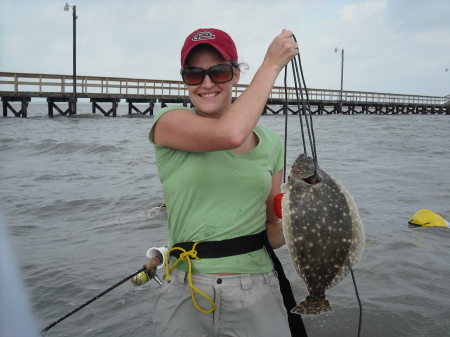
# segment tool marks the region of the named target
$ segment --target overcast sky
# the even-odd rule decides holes
[[[304,76],[308,87],[323,89],[340,89],[341,57],[334,48],[344,49],[344,90],[439,96],[450,95],[450,0],[324,0],[310,1],[256,0],[198,1],[145,0],[71,0],[68,5],[77,5],[77,75],[179,80],[180,59],[179,52],[186,36],[197,28],[213,27],[227,31],[235,41],[240,59],[250,67],[241,78],[241,84],[248,84],[261,63],[270,42],[285,28],[293,31],[299,43]],[[0,71],[72,75],[72,8],[68,13],[63,10],[66,0],[0,0]],[[283,85],[283,76],[278,76],[277,85]]]

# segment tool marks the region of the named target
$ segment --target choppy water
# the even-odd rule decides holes
[[[110,118],[91,114],[91,104],[79,104],[79,115],[74,117],[58,116],[48,119],[46,103],[31,103],[27,119],[9,117],[0,119],[0,207],[8,225],[37,324],[43,328],[135,271],[146,261],[145,253],[148,248],[165,244],[167,234],[165,212],[159,211],[127,218],[162,204],[163,198],[157,174],[153,149],[146,138],[153,119],[148,116],[127,115],[127,105],[120,105],[120,117]],[[450,220],[450,132],[449,115],[352,115],[313,116],[319,163],[343,183],[354,197],[366,229],[367,247],[354,273],[363,307],[362,336],[450,336],[450,228],[409,228],[407,222],[418,209],[428,208]],[[46,336],[151,336],[151,319],[154,301],[159,286],[152,281],[150,287],[134,287],[127,282],[51,329]],[[350,275],[340,284],[328,292],[328,297],[334,308],[334,313],[304,319],[309,336],[357,336],[359,309]],[[297,116],[289,116],[288,159],[291,163],[302,149]],[[299,301],[306,295],[305,287],[291,266],[287,251],[285,247],[277,250]],[[284,135],[284,116],[262,116],[260,123]],[[62,234],[80,231],[117,220],[124,219],[108,227],[69,235]]]

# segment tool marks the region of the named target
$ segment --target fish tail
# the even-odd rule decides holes
[[[333,309],[330,303],[326,297],[319,299],[314,299],[310,296],[307,296],[305,300],[304,300],[290,311],[295,314],[304,315],[318,315],[327,312],[333,312]]]

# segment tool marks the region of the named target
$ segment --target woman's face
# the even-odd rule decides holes
[[[238,67],[231,81],[224,83],[216,83],[212,82],[207,73],[201,85],[187,86],[190,98],[192,103],[195,107],[196,111],[199,116],[214,118],[220,118],[225,113],[225,109],[232,103],[232,87],[238,82],[240,75],[240,71]],[[206,70],[213,66],[219,64],[228,63],[226,60],[225,62],[218,52],[211,48],[201,48],[197,49],[194,49],[189,55],[185,66],[198,67]]]

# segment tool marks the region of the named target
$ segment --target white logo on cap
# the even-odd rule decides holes
[[[193,41],[206,40],[211,39],[215,39],[215,35],[212,32],[208,31],[202,31],[195,34],[192,39]]]

